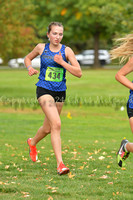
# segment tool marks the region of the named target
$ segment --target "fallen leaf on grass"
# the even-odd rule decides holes
[[[107,179],[109,177],[106,175],[104,175],[99,178],[103,179]]]
[[[80,166],[79,168],[81,171],[84,167],[85,166]]]
[[[41,163],[41,161],[39,160],[35,161],[38,163]]]
[[[4,183],[4,185],[11,185],[8,183]]]
[[[88,152],[89,155],[92,155],[93,153]]]
[[[20,192],[25,195],[28,195],[30,193],[28,192],[22,192],[24,191]]]
[[[92,169],[92,172],[96,172],[97,170],[98,169],[94,169],[93,171]]]
[[[94,157],[90,156],[89,159],[92,159]]]
[[[48,185],[46,185],[47,188],[45,189],[49,189],[52,190],[52,194],[53,193],[57,192],[58,187],[52,187]]]
[[[113,184],[113,182],[108,182],[108,184]]]
[[[70,166],[75,167],[75,165],[73,164]]]
[[[23,169],[17,168],[18,171],[21,172],[23,171]]]
[[[110,168],[112,166],[108,165],[107,168]]]
[[[17,176],[13,176],[13,179],[17,179]]]
[[[23,156],[22,155],[22,160],[27,161],[28,159]]]
[[[88,175],[88,177],[92,177],[96,175],[95,174],[92,174]]]
[[[70,152],[75,156],[71,159],[76,159],[77,155],[77,154],[76,150],[75,152]]]
[[[109,155],[109,156],[106,157],[111,158],[113,157]]]
[[[48,187],[45,189],[52,189],[52,187],[48,185],[45,185]]]
[[[12,184],[16,184],[16,182],[11,182]]]
[[[119,193],[121,192],[116,192],[115,194],[113,191],[113,196],[121,194]]]
[[[51,196],[47,199],[49,200],[53,200],[53,198]]]
[[[13,151],[15,148],[13,146],[7,143],[5,145],[6,147],[10,147]]]
[[[111,173],[111,171],[107,171],[104,173],[109,174]]]
[[[87,162],[83,162],[83,164],[87,164]]]
[[[101,156],[97,159],[102,160],[106,159],[105,158],[104,156]]]
[[[46,186],[47,188],[45,189],[50,189],[55,190],[56,189],[57,191],[58,187],[54,187],[47,185]]]
[[[57,192],[57,190],[52,190],[52,194],[53,193]]]
[[[121,170],[126,170],[126,168],[122,167]]]
[[[28,192],[21,192],[24,196],[22,197],[26,197],[25,198],[30,196]]]
[[[111,151],[111,153],[117,153],[115,151]]]
[[[47,171],[48,169],[43,168],[44,171]]]
[[[70,172],[69,174],[68,172],[68,177],[71,178],[75,177],[75,174],[73,174]]]
[[[24,195],[23,197],[25,198],[31,196],[29,195]]]
[[[18,166],[14,163],[13,162],[13,167],[17,167]]]
[[[78,153],[76,152],[70,152],[75,155],[76,154]]]
[[[42,163],[42,165],[47,165],[47,163]]]
[[[90,159],[94,161],[96,159],[91,156],[88,158],[87,159],[88,162]]]
[[[11,145],[7,143],[5,143],[5,146],[10,147],[11,147]]]
[[[97,154],[102,150],[100,149],[96,150],[95,149],[94,153]]]
[[[9,169],[9,167],[11,166],[7,165],[6,164],[5,169]]]
[[[116,175],[121,173],[120,172],[116,170],[115,176]]]
[[[69,112],[68,111],[67,117],[68,119],[72,119],[71,113]]]

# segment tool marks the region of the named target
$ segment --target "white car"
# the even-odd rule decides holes
[[[15,59],[10,59],[8,63],[8,66],[12,68],[18,68],[26,66],[24,64],[24,58],[17,58]]]
[[[10,67],[14,68],[18,68],[25,67],[24,60],[24,58],[16,58],[18,59],[13,59],[9,60],[8,65]],[[32,67],[35,68],[40,68],[40,55],[38,56],[32,60]]]
[[[40,59],[40,55],[36,57],[32,60],[32,67],[35,68],[40,68],[41,64],[39,63],[41,62]]]
[[[1,57],[0,59],[0,64],[4,63],[3,62],[3,59]]]
[[[82,65],[93,65],[94,63],[94,50],[85,50],[80,54],[75,55],[78,62]],[[99,54],[99,58],[101,65],[109,64],[111,62],[110,60],[110,56],[107,50],[103,50],[101,48],[98,52]]]

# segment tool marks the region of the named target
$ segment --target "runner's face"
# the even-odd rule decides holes
[[[63,27],[58,26],[54,26],[54,24],[51,28],[51,29],[50,33],[47,33],[47,35],[50,41],[51,44],[52,42],[52,44],[57,46],[57,44],[58,46],[61,41],[63,37]]]

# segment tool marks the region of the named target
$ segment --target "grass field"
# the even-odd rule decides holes
[[[67,76],[68,80],[67,103],[64,107],[61,115],[62,127],[62,150],[64,163],[69,167],[71,171],[68,175],[62,176],[58,176],[56,172],[56,163],[49,136],[40,142],[37,146],[39,157],[39,161],[35,163],[31,162],[26,141],[28,137],[32,137],[42,123],[44,116],[39,107],[34,108],[29,104],[25,106],[25,102],[32,101],[35,99],[35,84],[38,77],[28,77],[26,70],[0,70],[0,95],[1,99],[0,104],[0,150],[0,199],[5,200],[29,199],[64,200],[111,200],[121,199],[128,200],[133,199],[132,176],[133,178],[133,159],[131,155],[127,160],[125,168],[119,168],[116,161],[116,153],[119,147],[121,139],[126,136],[132,142],[132,137],[126,112],[126,110],[122,111],[120,109],[122,105],[125,106],[129,91],[114,80],[116,70],[84,70],[82,79],[78,79],[68,74]],[[17,100],[24,104],[16,107],[11,102]],[[105,106],[98,99],[100,98],[110,102]],[[115,98],[115,103],[111,102],[109,98]],[[88,104],[92,99],[94,104]]]

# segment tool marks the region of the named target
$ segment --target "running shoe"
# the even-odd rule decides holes
[[[62,161],[59,165],[59,167],[57,169],[58,174],[61,175],[69,173],[70,169],[69,171],[69,167],[68,169],[63,163]]]
[[[32,161],[35,162],[38,160],[37,151],[36,146],[31,145],[31,142],[32,138],[28,138],[27,142],[29,146],[29,154]]]
[[[125,150],[125,146],[128,142],[129,141],[125,139],[121,141],[121,144],[118,152],[117,153],[117,157],[118,165],[121,167],[125,166],[125,162],[124,162],[128,157],[130,153],[131,152],[129,152]]]

